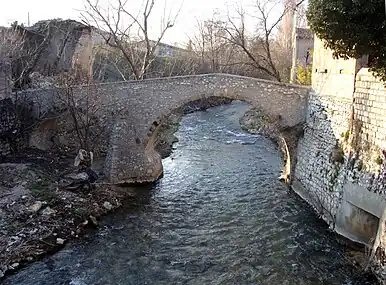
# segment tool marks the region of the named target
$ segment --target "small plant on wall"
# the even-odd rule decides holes
[[[312,64],[308,64],[305,66],[298,62],[296,69],[296,82],[301,85],[311,85],[312,75]]]
[[[331,162],[336,163],[340,163],[340,164],[344,163],[344,153],[343,146],[342,144],[337,142],[335,146],[330,155]]]

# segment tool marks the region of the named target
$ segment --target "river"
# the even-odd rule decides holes
[[[67,245],[65,249],[41,261],[36,262],[5,280],[4,284],[41,284],[104,285],[111,284],[156,285],[187,284],[191,285],[218,284],[249,284],[292,285],[375,284],[375,280],[368,280],[352,267],[344,256],[344,247],[305,203],[277,179],[280,174],[282,157],[277,148],[270,140],[245,133],[240,128],[238,120],[249,107],[246,103],[234,102],[228,105],[212,108],[206,111],[189,114],[183,118],[177,136],[179,140],[171,157],[164,160],[164,178],[151,187],[130,189],[134,195],[131,203],[103,220],[100,227],[81,242]]]

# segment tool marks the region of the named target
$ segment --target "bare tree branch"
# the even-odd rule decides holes
[[[259,20],[258,28],[262,33],[249,36],[246,29],[246,14],[243,8],[236,9],[237,17],[233,17],[232,18],[228,10],[227,25],[224,29],[227,34],[227,40],[231,43],[239,47],[247,56],[251,61],[255,68],[270,76],[278,81],[282,81],[282,75],[277,68],[277,64],[274,58],[274,53],[272,49],[272,45],[273,41],[272,36],[273,31],[276,29],[283,19],[284,15],[291,9],[295,9],[301,5],[305,0],[301,0],[293,7],[284,7],[284,11],[273,22],[269,14],[275,9],[275,4],[272,4],[271,1],[265,0],[256,0],[255,7],[258,13],[253,17]]]
[[[16,21],[10,28],[3,28],[0,32],[0,53],[3,57],[11,60],[12,70],[13,68],[12,77],[8,79],[13,83],[13,88],[19,89],[26,87],[29,81],[29,77],[34,70],[51,36],[52,31],[50,22],[47,22],[45,29],[47,33],[40,35],[42,39],[33,42],[29,41],[26,35],[27,31],[21,26],[19,26]]]
[[[161,25],[161,30],[159,35],[153,42],[150,38],[149,33],[149,26],[155,5],[155,0],[144,0],[141,11],[136,15],[128,9],[127,1],[119,0],[115,0],[116,8],[110,4],[107,10],[102,8],[99,4],[98,0],[86,0],[86,8],[83,14],[84,21],[90,25],[95,25],[107,44],[111,47],[119,50],[127,62],[135,79],[140,80],[146,77],[150,67],[156,56],[155,54],[157,49],[168,30],[173,27],[180,10],[176,13],[175,17],[169,16],[165,25]],[[123,18],[130,20],[128,24],[123,21]],[[137,28],[137,37],[134,35]]]

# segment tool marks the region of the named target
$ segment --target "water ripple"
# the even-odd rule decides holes
[[[249,107],[245,104],[237,102],[228,106],[218,107],[205,112],[194,113],[184,117],[177,135],[180,139],[172,156],[164,160],[165,176],[151,191],[139,190],[135,208],[126,207],[116,214],[105,219],[99,231],[81,244],[70,246],[65,250],[41,262],[35,263],[18,274],[7,279],[4,284],[65,284],[80,285],[109,284],[158,285],[183,284],[196,285],[213,284],[220,285],[235,284],[239,285],[250,284],[273,285],[372,284],[347,264],[343,256],[343,249],[327,231],[326,225],[318,220],[306,204],[294,195],[282,184],[276,180],[280,171],[282,158],[275,145],[265,138],[249,135],[239,128],[238,119]]]

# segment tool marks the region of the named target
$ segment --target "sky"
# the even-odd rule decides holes
[[[152,17],[150,37],[157,37],[159,30],[159,24],[165,11],[172,11],[173,16],[179,11],[175,26],[168,31],[163,40],[163,42],[171,44],[179,43],[180,46],[186,44],[194,32],[197,24],[197,19],[204,20],[212,17],[214,9],[226,13],[228,5],[233,8],[236,0],[156,0],[156,5]],[[84,0],[0,0],[0,26],[9,26],[12,22],[17,21],[26,25],[28,24],[28,14],[31,25],[40,20],[44,20],[56,18],[81,20],[81,13],[85,8]],[[128,6],[134,10],[138,10],[142,0],[128,0]],[[254,0],[237,0],[237,4],[247,8],[252,4]],[[102,5],[106,5],[107,1],[115,4],[116,0],[99,0]]]

